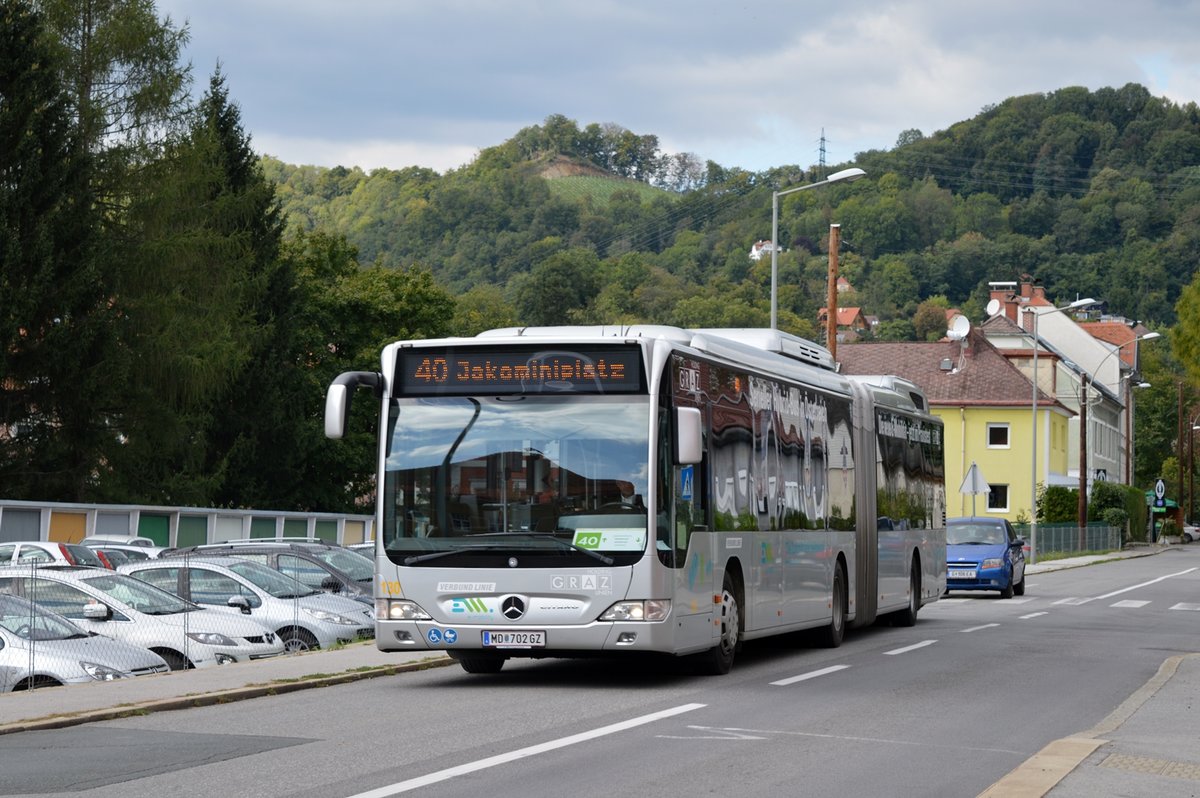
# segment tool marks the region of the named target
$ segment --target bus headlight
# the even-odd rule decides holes
[[[611,606],[600,616],[599,620],[606,621],[663,621],[669,616],[671,602],[667,600],[645,600],[643,601],[626,601],[618,602]]]
[[[376,599],[376,619],[381,620],[400,620],[407,621],[432,620],[432,616],[414,602],[405,600]]]

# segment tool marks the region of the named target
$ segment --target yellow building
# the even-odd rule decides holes
[[[943,420],[948,517],[976,514],[1003,517],[1015,523],[1030,521],[1035,462],[1037,484],[1069,484],[1068,427],[1074,413],[1044,391],[1039,391],[1035,458],[1032,382],[978,331],[971,330],[960,339],[926,343],[899,342],[850,344],[838,348],[838,358],[842,373],[853,375],[896,375],[912,381],[924,391],[932,412]],[[991,489],[989,493],[976,496],[960,493],[960,488],[973,462]]]

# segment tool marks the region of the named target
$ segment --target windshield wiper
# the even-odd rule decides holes
[[[600,561],[606,565],[612,565],[615,560],[596,551],[584,548],[561,538],[552,533],[519,531],[484,533],[469,536],[472,537],[511,536],[518,536],[539,539],[551,540],[558,544],[588,555]]]
[[[596,559],[606,565],[612,565],[615,560],[598,552],[581,547],[548,533],[512,532],[502,532],[500,533],[484,533],[470,537],[513,537],[517,536],[551,540],[560,545],[585,554]],[[470,546],[406,557],[404,561],[406,566],[437,559],[454,554],[472,551],[495,550],[505,548],[498,543]]]

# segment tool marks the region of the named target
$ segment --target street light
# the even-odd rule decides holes
[[[865,171],[855,167],[836,172],[823,180],[813,183],[781,191],[772,192],[772,224],[771,291],[771,302],[770,325],[772,330],[777,329],[777,276],[778,272],[777,257],[779,247],[778,240],[778,218],[779,198],[786,195],[820,187],[836,182],[850,182],[865,176]]]
[[[1035,310],[1035,306],[1027,306],[1024,311],[1032,314],[1031,328],[1033,348],[1032,373],[1032,399],[1031,403],[1032,423],[1031,444],[1032,448],[1031,491],[1030,564],[1036,564],[1037,548],[1037,497],[1036,493],[1037,457],[1037,414],[1039,387],[1037,377],[1039,341],[1037,330],[1039,313]],[[1076,300],[1066,306],[1050,308],[1046,313],[1068,311],[1095,304],[1095,300],[1090,298]]]

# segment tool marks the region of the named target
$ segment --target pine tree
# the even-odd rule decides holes
[[[42,19],[25,0],[0,0],[0,320],[0,351],[0,480],[7,498],[68,501],[84,499],[91,492],[97,468],[116,441],[107,418],[120,377],[109,371],[112,317],[104,272],[95,255],[95,215],[91,190],[91,160],[77,138],[53,53],[47,46]]]

